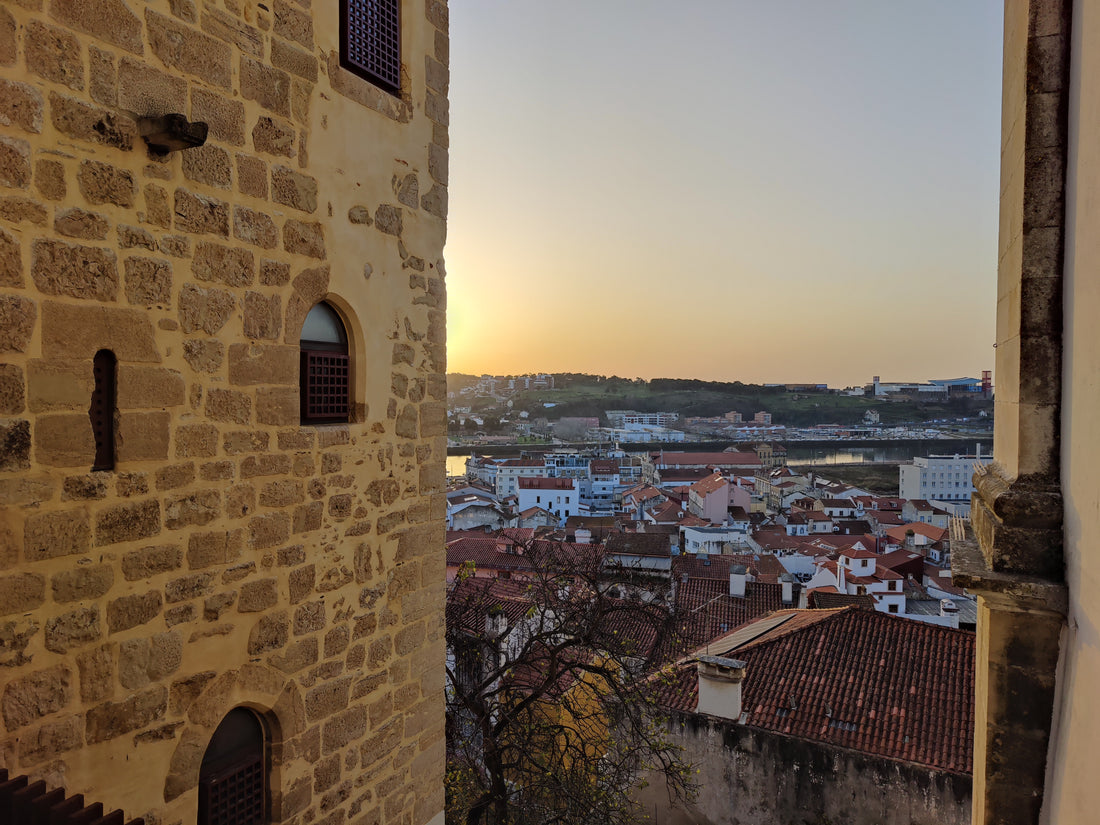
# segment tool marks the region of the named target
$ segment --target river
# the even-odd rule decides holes
[[[821,465],[863,463],[899,463],[909,461],[918,456],[965,454],[973,454],[976,445],[980,444],[983,455],[991,452],[992,444],[988,439],[882,441],[874,442],[791,442],[787,444],[789,464]],[[447,476],[465,475],[465,463],[470,451],[447,456]],[[516,446],[508,449],[507,454],[516,455],[526,447]],[[723,449],[726,445],[722,443],[710,447],[714,452]],[[678,451],[682,446],[676,445]]]

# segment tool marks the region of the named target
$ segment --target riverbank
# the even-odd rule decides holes
[[[773,440],[787,448],[789,462],[817,463],[812,459],[817,454],[884,455],[873,461],[909,460],[914,456],[966,454],[973,453],[979,443],[984,455],[992,450],[993,436],[985,434],[956,439],[832,439],[788,441]],[[521,452],[537,453],[559,451],[584,451],[609,448],[607,443],[594,443],[556,444],[507,444],[465,445],[448,446],[447,455],[454,456],[475,454],[490,456],[517,455]],[[731,441],[674,442],[620,444],[626,453],[644,453],[662,450],[670,452],[720,452],[738,443]],[[859,462],[858,457],[845,462]]]
[[[866,490],[871,493],[884,496],[898,496],[900,483],[899,472],[900,461],[880,463],[846,464],[832,464],[825,467],[818,465],[791,465],[796,471],[809,471],[812,467],[831,480],[839,481]]]
[[[882,490],[882,494],[895,494],[897,485],[897,465],[919,457],[934,455],[971,455],[980,444],[982,455],[988,455],[992,450],[992,438],[971,438],[967,439],[848,441],[828,440],[786,443],[788,463],[793,466],[827,467],[829,476],[853,483],[860,467],[872,468],[878,465],[892,468],[894,491]],[[560,450],[576,450],[595,449],[596,445],[494,445],[475,448],[476,454],[497,457]],[[731,442],[702,442],[698,443],[643,445],[624,445],[623,449],[630,453],[642,453],[657,450],[695,452],[719,452],[730,446]],[[471,447],[448,447],[448,475],[455,476],[465,474],[465,460],[471,453]],[[884,484],[869,468],[869,483]],[[840,472],[850,474],[841,479]]]

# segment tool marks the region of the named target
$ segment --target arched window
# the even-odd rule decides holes
[[[95,455],[92,471],[109,471],[115,468],[115,414],[117,393],[116,388],[117,358],[112,351],[104,349],[96,353],[93,360],[93,389],[89,411],[95,446]]]
[[[301,355],[300,381],[301,419],[303,423],[327,423],[348,421],[349,407],[349,373],[348,338],[342,321],[334,309],[322,301],[311,309],[303,324],[300,343]]]
[[[234,708],[222,720],[210,741],[200,766],[198,825],[266,825],[266,762],[263,724],[256,714],[244,708]]]

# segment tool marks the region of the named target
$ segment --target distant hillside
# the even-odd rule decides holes
[[[719,416],[731,411],[740,412],[747,421],[758,411],[771,412],[775,424],[790,426],[811,426],[817,424],[853,425],[862,422],[865,411],[872,409],[879,413],[883,425],[924,422],[937,419],[976,416],[981,409],[992,415],[992,401],[962,398],[939,402],[891,401],[870,397],[852,397],[825,391],[788,392],[785,388],[741,383],[662,378],[649,381],[582,374],[556,374],[554,390],[522,391],[508,396],[515,410],[526,410],[533,416],[544,416],[551,420],[569,416],[600,417],[605,424],[604,411],[610,409],[631,409],[645,412],[674,411],[684,416]],[[448,389],[455,392],[477,383],[478,377],[454,374],[448,376]],[[491,399],[480,399],[472,404],[476,408],[492,407]]]

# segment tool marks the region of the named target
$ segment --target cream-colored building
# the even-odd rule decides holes
[[[147,0],[10,0],[0,4],[0,642],[0,767],[154,822],[423,823],[442,820],[445,375],[444,264],[448,136],[448,12],[445,0]],[[227,796],[251,804],[249,813],[226,811]]]

